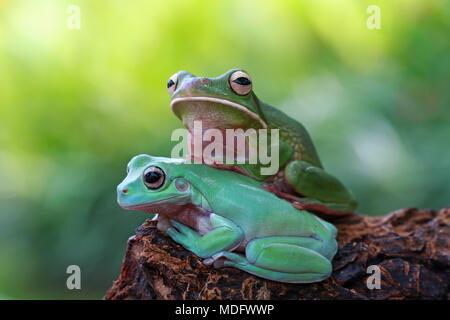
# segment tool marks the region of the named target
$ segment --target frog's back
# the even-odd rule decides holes
[[[312,164],[318,167],[322,167],[322,165],[317,152],[310,136],[302,124],[269,104],[260,101],[260,108],[268,124],[269,128],[278,128],[280,131],[280,138],[289,144],[293,149],[293,159],[298,160],[302,160]]]
[[[214,213],[229,219],[241,227],[250,238],[255,238],[269,236],[310,236],[314,234],[325,241],[332,233],[332,238],[337,234],[334,226],[307,211],[295,209],[291,203],[261,188],[260,183],[249,177],[235,172],[216,169],[205,165],[191,165],[192,170],[189,178],[209,202]]]
[[[259,205],[251,205],[248,207],[243,207],[241,214],[245,214],[249,215],[251,223],[242,226],[248,236],[252,238],[258,238],[272,236],[288,236],[311,237],[325,241],[334,241],[337,231],[334,226],[315,215],[305,210],[300,210],[292,206],[290,202],[279,198],[272,193],[260,188],[260,194],[256,195],[251,200],[253,204],[257,202]],[[241,206],[245,203],[241,202]]]

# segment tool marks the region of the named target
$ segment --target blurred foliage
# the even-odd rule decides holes
[[[166,81],[174,72],[184,69],[198,75],[214,77],[234,67],[244,68],[253,78],[255,91],[261,99],[283,110],[303,123],[311,134],[326,168],[337,176],[355,192],[360,202],[359,213],[377,216],[402,207],[412,206],[437,208],[449,205],[450,71],[450,6],[447,0],[261,1],[111,1],[74,0],[68,1],[0,0],[0,298],[100,298],[118,276],[127,239],[147,216],[137,212],[126,212],[116,205],[115,187],[124,177],[126,164],[133,155],[144,153],[169,157],[171,148],[170,133],[182,123],[170,112]],[[82,290],[69,291],[66,287],[66,267],[71,264],[80,265],[82,272]],[[71,30],[66,27],[67,6],[72,4],[81,7],[81,30]],[[381,7],[381,30],[368,30],[366,9],[371,3]]]

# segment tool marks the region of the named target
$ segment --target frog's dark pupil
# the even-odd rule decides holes
[[[169,88],[175,84],[175,82],[171,79],[169,79],[167,84],[167,88]]]
[[[153,171],[145,174],[145,181],[150,184],[156,183],[161,177],[161,174],[158,172]]]
[[[240,77],[232,81],[240,85],[250,85],[251,83],[251,82],[248,78],[244,77]]]

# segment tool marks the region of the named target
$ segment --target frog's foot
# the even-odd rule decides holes
[[[354,213],[353,211],[348,211],[348,205],[332,204],[328,204],[326,205],[319,202],[309,201],[306,199],[301,201],[292,201],[291,204],[296,208],[300,210],[304,210],[311,211],[322,217],[326,218],[329,216],[343,216],[350,215]]]
[[[243,238],[242,230],[229,220],[223,217],[211,213],[210,218],[210,222],[214,229],[204,235],[200,235],[197,231],[174,220],[170,220],[171,226],[166,233],[176,242],[180,244],[190,251],[201,258],[210,258],[215,254],[222,251],[232,250],[237,247],[238,247]]]
[[[289,163],[285,169],[285,181],[290,187],[298,193],[304,196],[293,200],[292,195],[289,199],[295,207],[302,210],[309,210],[332,216],[340,216],[352,214],[357,207],[357,203],[352,193],[335,177],[326,172],[321,168],[313,166],[305,161],[296,160]]]
[[[200,237],[200,235],[194,230],[174,220],[170,220],[169,222],[172,226],[167,229],[167,234],[176,242],[180,244],[189,250],[197,254],[197,243]]]
[[[206,265],[212,265],[212,263],[215,268],[220,268],[224,267],[224,263],[226,259],[227,259],[235,261],[239,261],[240,263],[244,263],[248,262],[245,257],[239,254],[234,253],[226,251],[222,251],[216,254],[215,254],[209,258],[204,260],[203,263]]]
[[[296,195],[282,191],[279,187],[273,184],[269,183],[264,183],[260,185],[262,189],[266,190],[272,193],[273,193],[280,198],[287,200],[291,202],[296,201],[300,201],[303,197],[300,195]]]
[[[348,204],[344,204],[336,203],[325,204],[313,199],[306,198],[302,196],[298,196],[282,191],[276,186],[272,184],[261,184],[261,188],[273,193],[280,198],[284,199],[290,202],[296,208],[300,210],[306,210],[311,211],[326,219],[330,216],[344,216],[353,214],[353,211],[349,211],[349,207]]]
[[[215,267],[233,267],[266,279],[282,282],[293,283],[308,283],[321,281],[329,277],[332,271],[332,266],[330,260],[311,248],[300,246],[301,243],[320,247],[321,243],[314,244],[314,240],[291,237],[271,237],[267,238],[255,239],[248,244],[245,257],[239,254],[224,251],[217,254],[212,257]]]

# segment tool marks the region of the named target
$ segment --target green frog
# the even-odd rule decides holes
[[[307,211],[294,208],[291,203],[262,188],[257,180],[235,172],[222,170],[201,164],[186,163],[185,160],[139,155],[131,159],[127,167],[127,177],[117,186],[117,199],[120,206],[126,209],[152,213],[157,213],[157,228],[197,256],[204,259],[204,263],[218,268],[225,267],[234,267],[263,278],[281,282],[294,283],[306,283],[322,281],[332,274],[332,260],[337,250],[336,227]]]
[[[336,177],[325,171],[310,137],[304,126],[284,113],[259,99],[253,91],[253,83],[248,73],[239,69],[233,69],[216,78],[197,77],[186,71],[180,71],[174,74],[168,81],[167,85],[171,98],[171,108],[173,112],[183,123],[186,128],[193,133],[195,121],[201,120],[203,128],[209,129],[213,128],[221,130],[229,129],[256,129],[279,130],[279,169],[277,173],[270,176],[261,175],[260,170],[263,164],[247,164],[220,165],[212,163],[207,164],[223,169],[232,170],[249,176],[262,183],[262,187],[291,202],[298,208],[309,210],[327,216],[352,214],[357,206],[357,202],[352,192],[347,189]]]

